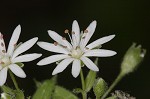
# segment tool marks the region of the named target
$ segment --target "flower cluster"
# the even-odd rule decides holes
[[[91,70],[95,71],[99,71],[99,68],[87,57],[107,57],[115,55],[116,53],[115,51],[107,50],[99,48],[101,45],[109,41],[115,37],[115,35],[112,35],[101,38],[89,44],[88,43],[90,39],[94,33],[96,26],[96,21],[93,21],[87,28],[84,32],[80,30],[79,26],[77,20],[73,21],[71,35],[69,34],[69,30],[65,30],[65,33],[68,34],[70,39],[71,43],[66,40],[66,38],[61,36],[57,33],[53,31],[49,30],[48,31],[49,36],[55,41],[55,43],[41,42],[36,43],[42,48],[48,51],[54,52],[58,53],[58,54],[47,57],[38,62],[37,65],[45,65],[53,63],[59,61],[61,61],[54,70],[52,74],[53,75],[57,74],[61,72],[72,62],[73,62],[72,67],[72,74],[75,78],[79,75],[82,65],[82,63],[86,66]],[[40,57],[43,54],[34,53],[30,54],[20,55],[21,54],[29,49],[37,42],[38,38],[36,37],[29,40],[23,43],[17,45],[17,42],[19,38],[21,31],[21,27],[19,24],[14,31],[10,40],[7,51],[5,45],[4,38],[3,40],[3,36],[0,32],[0,86],[1,86],[6,82],[8,69],[9,69],[17,76],[21,78],[25,78],[26,76],[25,72],[22,69],[18,64],[23,62],[27,62],[32,61]]]

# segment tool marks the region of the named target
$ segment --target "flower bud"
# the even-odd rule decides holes
[[[121,73],[126,74],[127,74],[134,71],[139,65],[143,59],[146,53],[146,50],[141,48],[141,45],[136,46],[136,45],[134,42],[132,45],[127,51],[123,59],[123,61],[121,65]]]
[[[114,99],[136,99],[136,98],[127,93],[120,90],[116,90],[113,94],[112,92],[112,97],[117,97],[115,98]],[[110,98],[111,99],[112,99],[114,98]],[[108,98],[108,99],[109,99],[109,98]]]
[[[95,95],[97,99],[101,98],[105,92],[106,92],[108,88],[107,84],[102,78],[98,78],[96,81],[95,85],[93,86],[93,90]]]

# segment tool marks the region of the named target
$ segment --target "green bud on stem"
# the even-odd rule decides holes
[[[123,61],[121,65],[121,73],[123,74],[127,74],[133,72],[139,65],[143,59],[146,53],[146,50],[141,48],[141,45],[136,46],[136,45],[134,42],[132,45],[127,51],[123,59]]]

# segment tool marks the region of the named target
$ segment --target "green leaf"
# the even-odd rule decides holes
[[[100,99],[104,94],[107,90],[108,88],[107,84],[102,78],[98,78],[96,81],[94,87],[93,85],[93,90],[95,95],[97,99]]]
[[[74,94],[62,87],[58,86],[56,86],[55,89],[53,96],[53,98],[51,99],[78,99],[78,97],[74,95]],[[40,98],[39,97],[39,99],[40,99]],[[48,98],[47,97],[47,99],[48,99]]]
[[[33,98],[31,99],[50,99],[53,93],[55,87],[56,81],[56,77],[53,77],[52,79],[44,81],[43,83],[37,90],[33,96]]]
[[[15,94],[15,99],[25,99],[24,96],[24,94],[22,90],[14,90],[14,92],[16,95]]]
[[[86,86],[85,91],[88,92],[89,92],[93,86],[94,82],[96,78],[96,72],[91,70],[90,70],[85,80],[85,85],[86,83],[85,88]]]
[[[85,91],[88,92],[90,91],[94,84],[96,77],[96,72],[91,70],[90,70],[85,80]],[[98,64],[98,58],[96,58],[95,63],[97,66]]]

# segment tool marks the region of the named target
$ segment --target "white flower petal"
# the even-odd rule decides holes
[[[75,20],[74,19],[72,26],[72,37],[74,48],[75,48],[79,45],[80,39],[80,29],[77,21]]]
[[[25,78],[26,76],[25,72],[22,70],[22,68],[15,64],[12,64],[8,66],[13,73],[17,76],[21,78]]]
[[[86,56],[91,57],[89,56],[94,57],[96,57],[94,56],[99,57],[108,57],[116,55],[117,53],[114,51],[102,49],[92,49],[94,50],[90,50],[86,52],[83,56]]]
[[[114,35],[109,35],[111,36],[106,36],[99,39],[87,45],[86,47],[90,49],[94,48],[105,43],[110,41],[111,40],[116,36]]]
[[[74,59],[72,58],[68,58],[66,59],[65,59],[59,63],[55,69],[53,70],[52,75],[58,74],[59,73],[63,71]]]
[[[94,71],[99,71],[99,69],[89,58],[82,56],[81,59],[86,66],[90,69]]]
[[[81,68],[81,64],[80,60],[76,59],[73,61],[72,70],[72,74],[74,78],[75,76],[75,78],[79,75]]]
[[[86,31],[87,29],[87,33],[84,33],[81,39],[80,46],[82,48],[84,48],[87,44],[90,39],[95,31],[96,25],[97,24],[96,21],[94,21],[87,27]],[[84,37],[84,38],[83,39],[83,37]]]
[[[54,62],[59,61],[66,58],[70,57],[70,56],[63,54],[59,54],[57,55],[53,55],[45,58],[38,62],[37,65],[42,66],[40,65],[45,65],[50,64]]]
[[[21,26],[19,24],[15,29],[13,33],[8,46],[7,53],[8,55],[12,56],[15,46],[16,45],[20,35],[21,31]]]
[[[38,38],[39,37],[34,37],[36,38],[33,38],[27,41],[22,44],[15,50],[13,55],[12,58],[12,59],[16,57],[18,55],[28,50],[29,49],[37,42]]]
[[[49,35],[52,39],[60,44],[65,46],[64,43],[63,41],[62,43],[62,39],[63,37],[59,35],[59,34],[54,31],[50,30],[48,30],[48,33]]]
[[[3,37],[3,35],[0,31],[0,55],[4,55],[6,52],[5,43]]]
[[[63,39],[63,41],[65,45],[64,47],[67,47],[70,51],[72,49],[72,45],[65,39]]]
[[[38,42],[37,45],[38,45],[42,48],[48,51],[60,53],[69,54],[69,51],[66,49],[58,45],[55,45],[51,43],[43,42]]]
[[[12,60],[13,63],[22,62],[27,62],[32,61],[42,56],[42,54],[32,53],[34,54],[27,54],[19,56],[13,59]]]
[[[5,81],[6,83],[7,76],[7,72],[8,68],[6,67],[1,70],[0,71],[0,86],[4,85]]]
[[[48,33],[51,38],[55,41],[64,46],[67,46],[70,50],[71,48],[70,49],[71,45],[66,39],[63,39],[63,37],[59,35],[59,34],[54,31],[48,30]]]

